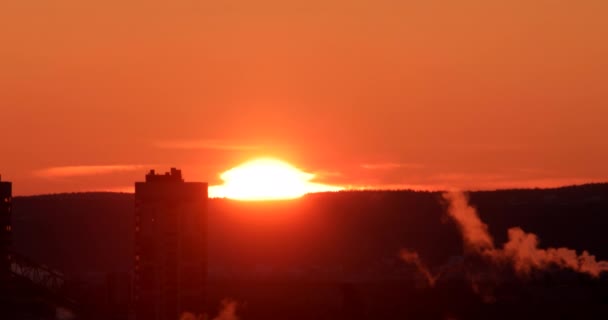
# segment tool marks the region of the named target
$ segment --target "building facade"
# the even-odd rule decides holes
[[[207,183],[189,182],[184,181],[180,170],[172,168],[170,172],[163,174],[157,174],[152,170],[146,177],[146,181],[135,183],[135,245],[133,283],[133,297],[134,315],[136,319],[157,320],[176,320],[186,311],[200,316],[205,313],[207,261],[206,231],[208,188]]]
[[[0,175],[0,278],[8,277],[10,270],[10,248],[12,241],[12,183],[2,181]]]

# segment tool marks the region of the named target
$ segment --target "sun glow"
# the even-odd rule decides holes
[[[273,200],[292,199],[300,197],[308,193],[330,191],[337,191],[343,189],[342,187],[333,186],[310,182],[316,175],[304,172],[297,168],[283,161],[271,158],[260,158],[244,163],[221,174],[220,178],[224,181],[223,185],[209,187],[209,193],[211,197],[229,198],[239,200]]]

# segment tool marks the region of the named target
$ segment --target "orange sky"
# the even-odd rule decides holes
[[[219,173],[255,156],[275,156],[310,172],[317,173],[319,182],[346,185],[488,188],[522,186],[543,186],[608,180],[608,2],[603,0],[421,1],[367,0],[333,1],[234,0],[230,1],[6,0],[0,1],[0,130],[1,137],[0,174],[14,182],[15,195],[88,190],[119,190],[142,178],[148,168],[181,167],[187,179],[219,183]]]

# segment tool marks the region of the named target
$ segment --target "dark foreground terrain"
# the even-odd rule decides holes
[[[476,259],[463,251],[463,242],[457,226],[446,214],[446,203],[439,193],[404,191],[360,191],[309,195],[299,200],[268,203],[248,203],[217,199],[210,199],[208,225],[209,253],[209,307],[213,315],[218,314],[222,299],[236,301],[236,315],[242,319],[441,319],[608,319],[608,280],[605,274],[597,277],[557,268],[534,272],[525,277],[478,267]],[[133,258],[133,194],[87,193],[14,198],[13,222],[14,251],[65,274],[67,295],[74,296],[89,318],[126,319],[129,293],[129,275]],[[518,227],[538,235],[541,247],[567,247],[578,251],[587,250],[601,260],[608,259],[608,242],[604,236],[608,226],[608,183],[543,190],[516,190],[470,193],[470,199],[498,246],[507,240],[507,228]],[[433,272],[442,274],[434,287],[429,286],[418,270],[398,257],[401,249],[415,250]]]

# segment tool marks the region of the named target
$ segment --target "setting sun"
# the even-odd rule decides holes
[[[337,191],[343,189],[342,187],[333,186],[310,182],[315,176],[315,174],[304,172],[297,168],[283,161],[271,158],[260,158],[245,163],[229,170],[221,174],[220,178],[224,181],[223,185],[210,187],[209,192],[211,197],[222,197],[240,200],[277,200],[298,198],[308,193],[330,191]]]

